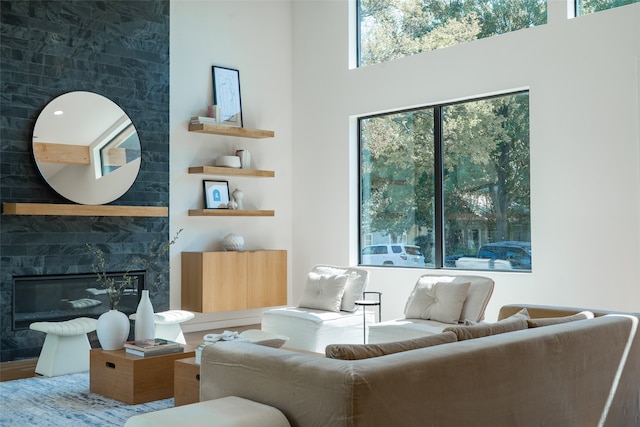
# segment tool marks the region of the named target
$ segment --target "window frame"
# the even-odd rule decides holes
[[[445,239],[444,185],[444,157],[443,120],[442,109],[456,105],[521,94],[530,94],[530,88],[524,88],[487,95],[467,98],[455,101],[427,104],[421,106],[387,111],[379,113],[357,116],[357,147],[358,153],[357,158],[358,178],[358,231],[357,243],[358,253],[358,265],[362,267],[362,249],[366,246],[371,246],[376,244],[365,245],[362,239],[363,234],[362,223],[363,192],[362,179],[362,164],[364,160],[362,154],[362,122],[367,119],[405,113],[422,110],[433,109],[434,121],[434,231],[434,267],[423,267],[431,270],[452,269],[445,265],[444,243]],[[532,270],[523,270],[513,269],[508,272],[532,273]],[[463,269],[452,268],[456,270],[465,270]],[[399,266],[391,266],[397,268]]]

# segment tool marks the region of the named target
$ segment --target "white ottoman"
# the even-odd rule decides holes
[[[182,344],[187,344],[181,328],[180,323],[193,319],[196,316],[192,312],[181,310],[170,310],[154,314],[155,334],[155,338],[160,338],[181,343]],[[129,316],[130,319],[135,321],[136,317],[135,313]]]
[[[44,376],[55,376],[88,371],[90,366],[89,355],[91,347],[87,336],[88,332],[96,331],[97,319],[82,317],[66,321],[58,322],[37,322],[30,324],[30,329],[46,333],[45,340],[34,372]]]
[[[337,312],[291,307],[266,310],[263,314],[261,326],[262,331],[275,334],[279,334],[289,337],[287,347],[324,354],[326,346],[330,344],[363,344],[363,332],[364,324],[362,308],[354,312]],[[366,311],[366,325],[373,324],[375,314],[371,311]]]
[[[227,427],[247,427],[251,426],[270,427],[290,427],[290,424],[284,415],[276,408],[246,399],[234,396],[221,398],[175,407],[130,417],[125,424],[125,427],[143,427],[182,426],[197,427],[204,426]]]

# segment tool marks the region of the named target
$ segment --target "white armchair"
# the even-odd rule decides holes
[[[308,275],[303,294],[297,307],[290,307],[267,310],[262,316],[262,330],[268,332],[289,337],[286,346],[318,353],[324,353],[327,344],[362,343],[364,322],[362,308],[356,306],[354,301],[361,299],[368,283],[369,275],[368,271],[359,268],[324,265],[316,265]],[[374,314],[368,311],[365,315],[367,325],[374,322]]]
[[[486,277],[470,275],[443,275],[425,274],[419,278],[405,306],[405,317],[378,323],[370,325],[368,329],[368,343],[375,344],[412,339],[441,333],[444,328],[464,321],[478,322],[484,319],[484,313],[494,288],[494,281]]]

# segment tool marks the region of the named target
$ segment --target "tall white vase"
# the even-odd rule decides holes
[[[107,350],[118,350],[123,348],[124,344],[128,337],[130,329],[130,323],[128,317],[123,313],[117,310],[110,310],[102,314],[98,319],[96,328],[96,332],[102,349]]]
[[[149,290],[143,290],[142,292],[141,299],[137,308],[135,322],[135,339],[138,340],[151,339],[155,338],[154,310],[149,297]]]

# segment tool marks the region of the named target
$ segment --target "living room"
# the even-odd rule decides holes
[[[210,249],[230,231],[244,235],[247,247],[289,249],[289,303],[294,304],[300,299],[305,276],[314,264],[354,265],[358,263],[358,210],[356,116],[525,88],[530,90],[532,245],[536,265],[530,273],[481,272],[495,280],[497,286],[485,315],[494,321],[500,306],[517,301],[637,311],[640,298],[640,244],[640,172],[638,99],[640,38],[636,27],[640,6],[636,4],[577,18],[567,18],[570,2],[553,0],[548,3],[548,24],[362,68],[355,68],[354,37],[356,23],[354,5],[348,1],[293,2],[292,6],[281,2],[171,2],[171,221],[173,229],[185,228],[185,235],[172,251],[172,284],[180,282],[179,251]],[[275,183],[242,182],[245,198],[259,201],[256,206],[276,209],[275,218],[222,222],[185,216],[185,211],[198,203],[198,179],[183,173],[187,167],[196,164],[211,151],[209,138],[186,132],[186,118],[210,101],[210,76],[202,70],[218,64],[240,69],[244,116],[248,127],[275,129],[275,140],[248,148],[261,163],[276,170]],[[383,319],[400,317],[409,292],[424,269],[372,268],[369,289],[383,292]],[[199,322],[236,322],[255,313],[245,311],[232,320],[218,315],[202,315]],[[180,299],[178,287],[172,285],[172,305]],[[274,189],[274,197],[265,197],[262,188]]]
[[[301,295],[304,276],[314,264],[354,265],[358,262],[355,116],[527,88],[531,96],[531,222],[535,267],[530,273],[484,272],[496,281],[496,290],[487,310],[487,320],[495,319],[499,306],[516,301],[635,310],[640,299],[640,257],[640,156],[638,152],[638,30],[635,25],[640,7],[634,4],[577,18],[567,18],[568,1],[549,1],[548,24],[362,68],[354,68],[355,5],[351,2],[279,2],[170,1],[170,96],[166,102],[169,113],[169,220],[162,235],[185,229],[171,251],[170,292],[155,302],[158,309],[180,308],[181,251],[220,250],[223,237],[231,232],[243,235],[246,249],[274,248],[288,250],[288,302],[294,305]],[[236,148],[249,148],[257,166],[277,171],[274,180],[230,179],[232,189],[241,186],[249,206],[276,210],[274,218],[205,218],[188,216],[187,210],[203,207],[201,176],[186,173],[188,167],[212,163],[217,155],[230,153]],[[211,136],[187,132],[188,118],[203,113],[212,101],[211,65],[231,67],[240,70],[244,126],[274,130],[276,137],[267,141],[211,143]],[[384,293],[383,319],[398,317],[421,269],[372,268],[369,288]],[[261,309],[199,315],[184,326],[187,331],[259,323]],[[6,178],[12,172],[3,172],[3,202],[12,202],[23,196]],[[34,108],[18,111],[34,119],[49,97],[33,97]],[[52,193],[42,181],[28,184],[49,199]],[[3,238],[3,263],[10,261],[14,247]],[[3,100],[7,119],[20,104]],[[22,126],[18,140],[29,134],[32,121]],[[152,135],[154,141],[141,141],[144,149],[163,139]],[[102,234],[90,229],[92,241],[100,243]],[[42,257],[38,258],[39,271],[45,270]],[[67,80],[64,86],[73,91],[76,87]],[[29,155],[28,139],[22,149]],[[39,180],[31,164],[29,173]],[[135,22],[143,17],[127,16]]]

